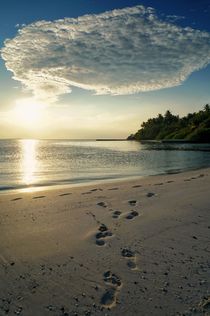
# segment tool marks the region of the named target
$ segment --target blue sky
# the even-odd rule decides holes
[[[12,40],[16,37],[18,42],[11,42],[6,51],[6,58],[0,59],[0,137],[79,138],[116,137],[125,137],[139,127],[142,121],[159,113],[163,113],[168,109],[181,115],[200,109],[203,105],[210,102],[210,83],[209,46],[209,39],[204,36],[192,31],[182,31],[187,27],[210,33],[210,0],[192,1],[141,1],[109,0],[103,1],[79,0],[39,1],[9,0],[1,4],[0,17],[0,47],[3,48],[5,39]],[[100,48],[93,30],[95,19],[94,15],[99,16],[105,12],[128,7],[136,7],[141,5],[155,9],[156,25],[162,27],[160,21],[170,24],[169,36],[171,42],[176,46],[181,35],[185,42],[181,43],[177,55],[170,59],[170,49],[167,53],[159,46],[162,39],[158,38],[154,54],[149,49],[148,63],[145,67],[140,63],[138,53],[128,64],[129,69],[127,78],[122,78],[123,73],[127,72],[125,55],[131,53],[132,47],[127,36],[134,36],[135,43],[139,40],[138,47],[144,51],[144,58],[146,53],[145,46],[141,46],[139,38],[143,39],[143,34],[134,30],[130,34],[124,32],[123,23],[128,19],[133,19],[133,25],[140,27],[145,27],[146,33],[150,32],[150,23],[145,24],[143,18],[139,25],[137,20],[142,18],[142,8],[138,13],[138,18],[130,11],[124,11],[121,20],[114,22],[112,27],[105,24],[105,37],[120,31],[124,37],[124,55],[120,52],[121,63],[116,62],[118,53],[116,49],[108,61],[106,53],[107,47],[102,43]],[[49,58],[44,57],[40,54],[33,54],[34,48],[30,51],[30,38],[37,30],[42,36],[51,25],[44,25],[27,28],[31,23],[39,21],[52,21],[52,32],[62,25],[53,21],[60,19],[80,17],[89,14],[91,21],[82,21],[79,26],[80,38],[76,52],[71,61],[67,60],[69,72],[70,63],[75,62],[71,69],[73,79],[67,75],[67,69],[64,62],[68,55],[62,55],[62,48],[70,54],[75,46],[75,42],[70,46],[65,42],[51,44],[49,34],[47,39],[48,49],[45,53]],[[85,34],[82,24],[87,23],[87,27],[91,29],[94,49],[88,48],[88,57],[78,53],[78,47],[83,50],[83,45],[89,45],[89,39]],[[26,116],[21,116],[20,111],[27,111],[26,107],[30,108],[30,100],[35,94],[41,96],[41,101],[32,102],[37,109],[31,108]],[[105,53],[99,70],[91,58],[91,54],[95,55],[97,50],[97,59]],[[37,85],[38,71],[41,76],[48,80],[44,88]],[[25,74],[30,66],[33,72],[36,64],[36,75],[26,79]],[[172,29],[173,25],[180,27],[178,36],[171,40],[174,33]],[[53,100],[41,111],[38,103],[44,104],[43,99]],[[20,28],[25,31],[20,42],[17,37],[17,33]],[[42,120],[37,121],[30,119],[30,114],[35,117],[40,110],[38,117],[43,116]],[[177,65],[182,64],[182,69],[186,62],[186,71],[181,73]],[[51,70],[53,61],[53,72],[47,73],[46,67],[49,63]],[[18,44],[24,54],[24,61],[20,52],[16,50]],[[56,63],[61,67],[63,72],[56,70]],[[182,52],[186,49],[190,62]],[[100,36],[104,32],[100,22],[100,32]],[[31,124],[24,124],[24,120],[31,120]],[[71,21],[66,21],[64,27],[68,27]],[[114,69],[110,63],[110,59],[116,65]],[[14,72],[17,80],[11,79]],[[58,80],[53,83],[53,74]],[[162,73],[158,64],[163,65]],[[26,38],[29,44],[25,49]],[[24,107],[20,106],[23,99]],[[21,63],[21,69],[16,67]],[[153,29],[153,43],[155,37]],[[195,46],[190,44],[196,41]],[[169,63],[174,63],[171,68]],[[80,61],[81,67],[77,67]],[[163,56],[160,61],[159,55]],[[146,64],[144,59],[142,63]]]

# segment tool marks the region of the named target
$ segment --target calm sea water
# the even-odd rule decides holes
[[[142,176],[178,172],[184,170],[193,169],[210,166],[210,145],[174,144],[169,145],[157,144],[142,144],[132,141],[80,141],[58,140],[0,140],[0,190],[14,189],[32,187],[87,182],[98,180],[124,178],[134,176]]]

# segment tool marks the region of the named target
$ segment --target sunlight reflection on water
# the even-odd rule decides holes
[[[28,186],[33,184],[34,182],[35,184],[35,173],[37,170],[36,148],[37,146],[38,140],[28,139],[26,140],[21,140],[22,159],[20,165],[22,177],[22,182]]]

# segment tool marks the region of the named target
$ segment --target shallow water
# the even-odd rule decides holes
[[[210,166],[210,145],[198,144],[143,144],[133,141],[83,141],[61,140],[0,140],[0,190],[14,189],[31,187],[88,182],[96,180],[113,179],[124,178],[132,176],[145,176],[166,173],[170,173]]]

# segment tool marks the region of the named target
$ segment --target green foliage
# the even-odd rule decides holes
[[[173,115],[170,111],[167,111],[164,116],[160,114],[155,118],[150,119],[149,118],[147,122],[143,122],[140,129],[135,133],[129,136],[128,139],[133,140],[183,140],[199,142],[210,142],[210,107],[207,103],[203,109],[196,113],[190,113],[186,116],[182,118],[178,116]]]

